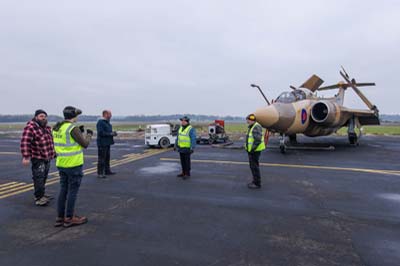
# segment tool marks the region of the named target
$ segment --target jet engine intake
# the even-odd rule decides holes
[[[313,121],[318,124],[325,125],[331,125],[335,123],[338,119],[338,117],[340,114],[340,110],[335,103],[330,102],[326,101],[321,101],[314,103],[311,109],[311,116]]]

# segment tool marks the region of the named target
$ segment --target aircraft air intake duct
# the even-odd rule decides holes
[[[311,109],[311,116],[314,122],[318,124],[325,125],[330,125],[335,124],[335,123],[338,119],[340,115],[340,111],[336,104],[332,102],[324,101],[321,101],[314,103]]]

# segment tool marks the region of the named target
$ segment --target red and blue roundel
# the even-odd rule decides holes
[[[301,120],[302,124],[306,124],[304,123],[306,122],[308,117],[307,112],[305,109],[302,109],[301,116]]]

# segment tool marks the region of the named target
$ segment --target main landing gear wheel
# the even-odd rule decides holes
[[[290,144],[295,145],[297,144],[297,138],[296,134],[292,135],[289,135],[289,140]]]
[[[352,145],[358,146],[359,145],[358,141],[358,137],[356,133],[349,133],[348,135],[349,143]]]

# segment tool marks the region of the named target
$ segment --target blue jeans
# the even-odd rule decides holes
[[[74,213],[74,209],[77,196],[83,175],[82,166],[79,166],[71,168],[58,168],[60,177],[60,191],[58,199],[58,217],[73,217]]]

